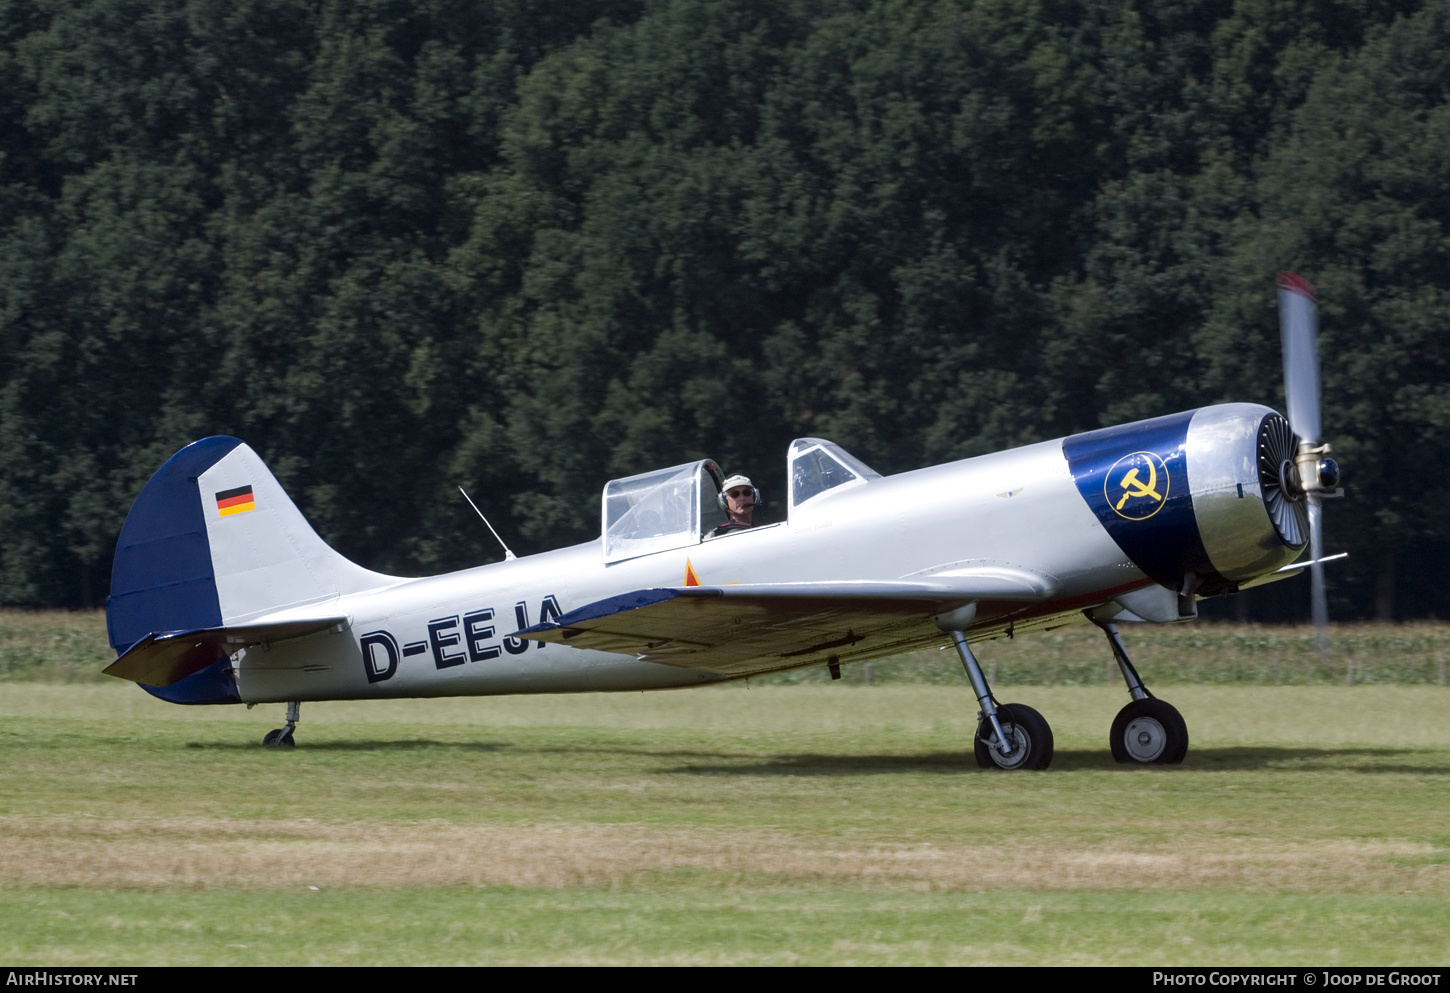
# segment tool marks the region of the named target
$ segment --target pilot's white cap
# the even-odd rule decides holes
[[[722,485],[721,492],[728,494],[731,489],[740,486],[754,487],[750,479],[746,476],[737,474],[733,475],[726,479]]]

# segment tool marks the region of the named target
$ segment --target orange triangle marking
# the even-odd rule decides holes
[[[697,574],[694,570],[690,560],[687,556],[684,584],[685,587],[697,587],[702,585]]]

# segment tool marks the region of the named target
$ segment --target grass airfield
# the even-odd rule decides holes
[[[1119,768],[1108,756],[1106,728],[1127,695],[1119,686],[1001,685],[997,696],[1037,707],[1055,728],[1057,755],[1048,773],[1006,774],[976,770],[969,747],[976,707],[966,686],[908,683],[727,686],[681,692],[304,705],[295,751],[262,750],[261,734],[281,724],[281,706],[179,709],[123,683],[0,681],[0,959],[15,964],[1110,964],[1447,965],[1450,953],[1450,691],[1440,685],[1160,685],[1144,664],[1150,686],[1184,712],[1193,744],[1182,768]]]

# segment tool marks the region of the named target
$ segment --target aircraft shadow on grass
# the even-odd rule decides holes
[[[1197,748],[1183,765],[1158,767],[1160,771],[1181,775],[1202,772],[1282,769],[1286,771],[1351,771],[1363,773],[1404,773],[1424,775],[1450,775],[1450,766],[1435,763],[1428,752],[1403,748],[1350,747],[1338,748],[1278,747]],[[812,753],[779,756],[754,764],[692,764],[678,766],[666,771],[699,775],[835,776],[916,773],[953,774],[978,771],[972,752],[935,752],[922,755],[832,755]],[[1105,750],[1056,750],[1053,771],[1120,771],[1127,773],[1142,771],[1144,766],[1118,764]],[[1426,764],[1384,761],[1423,753]],[[1345,764],[1369,761],[1371,765]]]
[[[564,755],[603,754],[683,761],[660,772],[667,774],[738,776],[844,776],[919,773],[954,774],[979,771],[972,751],[937,752],[914,755],[837,755],[810,753],[779,755],[760,761],[731,762],[750,757],[721,751],[652,749],[646,744],[609,747],[573,746],[522,749],[510,742],[452,742],[427,739],[310,742],[295,753],[316,752],[345,753],[434,750],[443,752],[484,754],[506,751]],[[1197,748],[1183,765],[1145,767],[1165,772],[1187,773],[1279,769],[1283,771],[1351,771],[1364,774],[1450,775],[1450,765],[1436,762],[1443,750],[1377,747],[1323,748],[1288,746]],[[1066,749],[1055,752],[1053,771],[1142,771],[1144,766],[1116,763],[1108,752],[1095,749]],[[192,742],[185,744],[188,749],[252,751],[252,745],[239,742]],[[1425,762],[1403,761],[1419,754]]]
[[[281,754],[294,754],[310,752],[343,752],[412,751],[431,749],[448,752],[491,753],[513,748],[513,744],[500,742],[449,742],[426,739],[407,739],[403,740],[366,740],[335,742],[310,742],[302,749],[285,751]],[[246,752],[256,752],[255,745],[239,742],[188,742],[186,747],[192,749]]]

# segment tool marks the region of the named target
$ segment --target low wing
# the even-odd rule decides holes
[[[942,635],[931,617],[979,599],[1034,601],[1049,598],[1058,588],[1048,578],[1019,573],[1007,580],[972,585],[953,583],[813,583],[672,588],[641,590],[599,601],[519,633],[536,640],[635,656],[641,659],[733,677],[828,662],[832,657],[845,663],[909,651],[941,641]]]
[[[133,645],[104,670],[106,674],[156,687],[169,686],[244,648],[309,635],[348,622],[347,616],[328,616],[278,622],[149,634]]]

